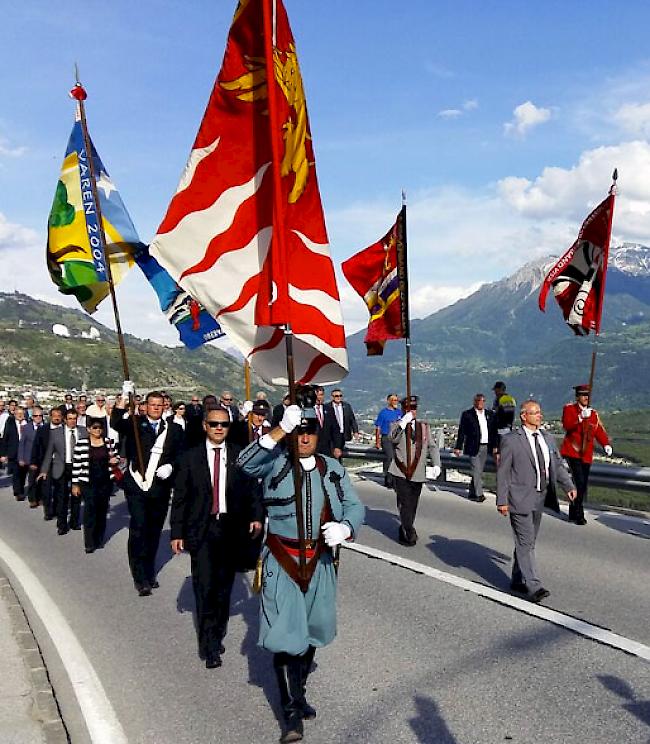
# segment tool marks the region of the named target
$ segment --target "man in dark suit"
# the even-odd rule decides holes
[[[79,498],[71,496],[72,465],[74,448],[77,442],[88,437],[87,429],[77,426],[77,411],[72,409],[65,412],[64,426],[51,430],[47,447],[37,480],[47,480],[49,474],[52,480],[51,485],[57,505],[57,531],[59,535],[66,535],[70,529],[75,530],[81,530],[80,513],[81,502]],[[71,513],[68,523],[68,509]]]
[[[128,549],[129,564],[135,587],[140,596],[149,596],[159,585],[156,578],[155,560],[161,533],[167,514],[174,473],[184,445],[184,432],[180,426],[163,418],[163,394],[157,391],[150,392],[146,398],[145,415],[135,415],[143,461],[144,473],[140,472],[138,451],[131,414],[125,410],[128,395],[133,393],[132,383],[126,381],[123,388],[123,395],[118,398],[111,414],[111,427],[118,432],[125,448],[127,468],[123,481],[123,486],[130,514]]]
[[[485,410],[485,397],[483,393],[478,393],[474,396],[473,407],[464,411],[461,415],[454,452],[457,457],[462,452],[469,457],[472,468],[472,478],[469,489],[469,499],[475,501],[482,502],[486,500],[483,494],[483,474],[488,454],[496,455],[498,446],[496,420],[494,413],[490,410]]]
[[[183,454],[175,482],[170,518],[172,551],[177,554],[184,550],[189,550],[197,615],[197,626],[200,654],[204,657],[207,669],[221,666],[221,655],[229,617],[231,592],[237,563],[236,556],[249,540],[257,538],[262,530],[263,510],[260,490],[255,479],[245,475],[235,464],[241,447],[225,440],[231,423],[228,411],[220,406],[206,409],[204,424],[206,441]]]
[[[204,437],[203,426],[202,426],[204,410],[197,395],[192,395],[190,403],[186,406],[186,445],[188,449],[195,446],[201,442]]]
[[[501,437],[500,456],[497,472],[497,509],[502,516],[509,515],[515,544],[511,589],[524,593],[530,601],[537,603],[550,595],[538,577],[535,559],[535,545],[541,522],[547,490],[559,483],[566,492],[570,502],[576,498],[575,486],[558,450],[553,436],[541,430],[542,412],[539,403],[534,400],[527,400],[521,406],[520,417],[523,426]]]
[[[330,422],[332,414],[327,411],[324,401],[325,393],[324,388],[317,384],[314,388],[316,395],[316,402],[314,408],[318,424],[318,441],[316,451],[320,454],[332,457],[332,445],[330,437]]]
[[[47,450],[51,431],[62,426],[63,415],[59,406],[49,410],[49,422],[38,429],[36,433],[32,450],[30,464],[30,472],[36,478],[35,487],[39,500],[43,506],[44,520],[49,521],[56,516],[58,505],[54,498],[55,494],[52,488],[51,478],[47,480],[39,480],[38,476]]]
[[[41,483],[37,481],[38,471],[32,464],[32,454],[37,435],[40,430],[45,428],[43,410],[40,406],[33,405],[31,412],[31,418],[27,425],[23,428],[23,435],[19,444],[19,461],[22,462],[27,469],[27,484],[26,493],[29,503],[30,508],[37,508],[41,502]]]
[[[25,484],[28,468],[28,464],[19,459],[20,443],[28,423],[25,419],[25,412],[23,406],[16,406],[13,413],[6,420],[2,440],[0,440],[0,459],[7,464],[8,473],[12,476],[13,493],[16,500],[21,501],[25,500]]]
[[[271,427],[274,428],[279,425],[279,423],[283,416],[286,409],[290,404],[290,396],[288,392],[283,398],[282,402],[278,404],[273,408],[271,420]]]
[[[335,458],[340,459],[346,442],[350,441],[354,435],[358,434],[358,427],[354,413],[350,404],[343,400],[343,394],[340,388],[335,388],[331,393],[332,400],[324,406],[327,428],[327,432],[332,448],[332,454]]]

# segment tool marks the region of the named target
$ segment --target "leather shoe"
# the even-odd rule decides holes
[[[528,597],[529,600],[533,603],[538,603],[542,600],[550,596],[550,591],[549,591],[542,587]]]
[[[151,588],[154,589],[158,589],[160,586],[159,582],[157,580],[153,580],[150,584]]]
[[[74,530],[76,531],[81,530],[81,526],[79,525],[70,525],[70,529]]]
[[[527,594],[527,587],[525,583],[521,582],[511,582],[510,587],[511,590],[524,594]]]
[[[57,534],[61,536],[67,534],[69,530],[67,529],[69,528],[61,528],[57,529]]]
[[[90,554],[95,552],[95,548],[85,548],[85,553]]]
[[[138,592],[139,596],[143,597],[144,596],[149,596],[152,594],[152,590],[150,586],[146,584],[136,584],[135,587]]]
[[[205,665],[207,669],[214,669],[222,666],[222,662],[221,658],[219,654],[211,654],[206,657]]]
[[[579,517],[575,519],[575,524],[577,525],[582,526],[587,524],[587,520],[583,517]]]

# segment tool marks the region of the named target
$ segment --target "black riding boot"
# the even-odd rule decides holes
[[[302,708],[303,718],[306,720],[310,720],[316,718],[316,711],[312,706],[308,704],[305,697],[306,693],[306,684],[312,665],[315,653],[315,647],[309,646],[308,650],[301,656],[302,662]]]
[[[294,656],[284,653],[276,653],[273,662],[279,688],[285,726],[285,730],[280,740],[280,744],[288,744],[303,740],[303,705],[304,701],[302,676],[303,656]]]

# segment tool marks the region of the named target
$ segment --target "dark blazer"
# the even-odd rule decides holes
[[[159,466],[170,463],[176,472],[179,459],[184,449],[185,433],[181,426],[172,422],[168,419],[161,418],[158,433],[155,433],[147,418],[137,415],[135,419],[139,431],[145,470],[152,450],[158,435],[163,431],[160,427],[169,427],[169,431],[165,441],[163,451],[159,461]],[[111,414],[110,425],[120,434],[120,440],[124,445],[124,451],[128,464],[133,466],[136,471],[138,467],[138,459],[133,424],[130,416],[124,417],[126,410],[114,407]],[[174,483],[174,474],[163,481],[156,477],[151,487],[145,494],[150,497],[167,496]],[[123,483],[126,491],[141,491],[127,469]]]
[[[194,447],[205,439],[205,433],[202,425],[204,412],[202,404],[194,405],[190,403],[186,405],[186,427],[185,431],[186,445],[188,449]]]
[[[181,458],[175,483],[170,516],[171,539],[183,539],[187,550],[191,553],[195,552],[204,540],[209,527],[212,502],[212,486],[205,441],[185,452]],[[226,499],[227,511],[223,518],[233,541],[234,547],[245,547],[250,523],[256,521],[263,522],[264,516],[260,489],[255,478],[248,476],[240,469],[236,467],[236,461],[241,448],[235,444],[226,442]]]
[[[343,432],[342,435],[334,409],[333,402],[326,403],[324,407],[327,435],[331,443],[332,448],[336,448],[343,449],[346,442],[351,440],[353,433],[358,433],[358,425],[353,411],[351,406],[347,401],[343,401]]]
[[[30,465],[35,465],[40,469],[43,460],[48,446],[51,429],[49,422],[48,424],[43,424],[38,430],[35,435],[31,452]]]
[[[455,449],[462,450],[465,455],[474,456],[478,454],[480,446],[480,427],[477,413],[474,407],[473,407],[462,412],[460,420],[456,442]],[[491,410],[485,410],[488,433],[488,453],[492,453],[497,446],[497,440],[498,434],[496,424],[496,418],[494,414]]]
[[[32,452],[34,443],[38,429],[46,427],[43,423],[37,428],[31,420],[23,428],[21,437],[18,448],[18,454],[17,458],[19,462],[24,462],[29,465],[31,464]]]
[[[4,456],[13,461],[17,461],[18,455],[19,440],[15,417],[11,415],[6,419],[3,435],[0,441],[0,456]]]

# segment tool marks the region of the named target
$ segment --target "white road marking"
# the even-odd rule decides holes
[[[357,543],[343,543],[344,548],[430,577],[465,590],[562,627],[603,644],[641,658],[650,661],[650,647],[607,630],[549,608],[528,601],[509,594],[411,560],[372,547]]]
[[[20,584],[51,638],[70,680],[93,744],[128,744],[128,740],[97,674],[78,640],[61,612],[44,587],[16,552],[0,538],[0,558]]]

